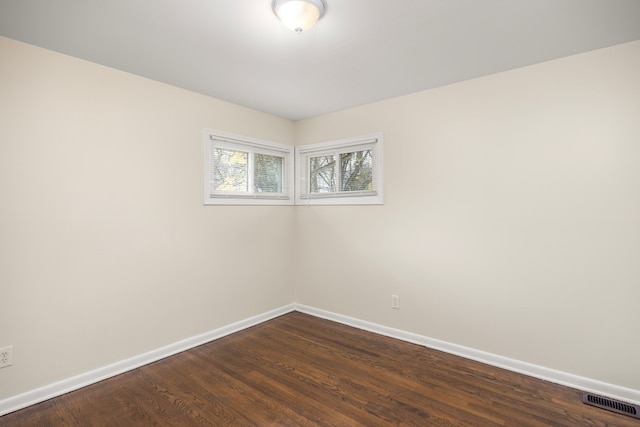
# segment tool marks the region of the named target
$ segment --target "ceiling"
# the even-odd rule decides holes
[[[325,0],[327,14],[311,29],[298,35],[284,27],[272,12],[270,0],[0,0],[0,35],[32,44],[290,119],[297,120],[397,96],[626,42],[640,39],[640,0]]]

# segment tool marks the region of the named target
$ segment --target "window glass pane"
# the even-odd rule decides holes
[[[335,165],[336,161],[334,156],[322,156],[318,157],[314,157],[310,158],[310,193],[336,192],[335,174]]]
[[[373,180],[372,149],[360,151],[340,154],[341,180],[340,191],[361,191],[372,190]]]
[[[248,192],[248,153],[246,152],[217,148],[214,148],[214,191],[229,191]]]
[[[254,192],[282,193],[283,169],[283,165],[284,161],[283,157],[256,153],[254,157],[255,162],[254,169]]]

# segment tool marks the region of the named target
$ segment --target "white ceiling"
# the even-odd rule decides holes
[[[287,118],[296,120],[574,54],[640,39],[640,0],[326,0],[326,15],[310,31],[297,35],[283,26],[273,14],[270,0],[0,0],[0,35],[22,41]]]

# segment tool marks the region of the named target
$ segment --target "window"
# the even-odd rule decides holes
[[[293,147],[285,145],[227,134],[215,131],[205,131],[204,204],[293,204],[293,193],[292,189],[293,175]]]
[[[376,134],[363,137],[354,138],[296,147],[296,159],[297,181],[296,204],[383,204],[382,167],[382,138],[380,134]]]

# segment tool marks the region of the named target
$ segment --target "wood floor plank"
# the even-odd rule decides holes
[[[188,427],[195,426],[310,426],[414,426],[481,427],[488,426],[537,427],[640,427],[640,420],[584,405],[579,391],[444,353],[300,313],[294,312],[218,340],[34,406],[0,417],[0,427],[117,426],[143,427],[152,426]]]

